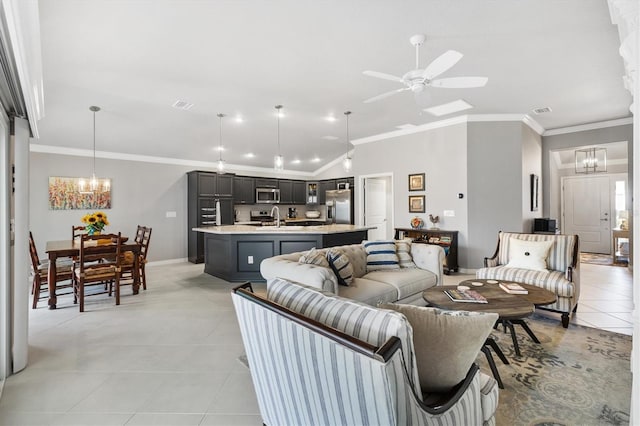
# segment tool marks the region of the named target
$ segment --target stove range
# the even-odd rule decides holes
[[[262,222],[262,225],[268,224],[270,222],[275,225],[274,217],[270,215],[270,211],[252,210],[250,212],[250,220],[253,221],[258,221]]]

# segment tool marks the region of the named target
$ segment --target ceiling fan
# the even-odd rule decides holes
[[[393,95],[401,92],[410,90],[416,94],[424,91],[426,87],[453,88],[472,88],[485,86],[488,80],[488,77],[454,77],[438,79],[434,80],[434,78],[445,72],[455,65],[462,58],[462,54],[454,50],[449,50],[438,57],[429,64],[424,70],[419,67],[419,52],[420,46],[426,41],[426,36],[422,34],[418,34],[410,37],[410,43],[415,47],[416,55],[416,69],[410,71],[400,77],[380,72],[367,70],[362,73],[366,75],[405,84],[405,87],[375,96],[364,101],[364,103],[370,103]]]

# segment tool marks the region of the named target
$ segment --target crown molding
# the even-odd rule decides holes
[[[102,151],[95,151],[95,157],[100,158],[118,160],[163,164],[186,166],[201,169],[210,169],[214,171],[217,167],[217,161],[210,162],[191,160],[172,158],[140,155]],[[30,143],[30,152],[86,157],[93,157],[93,150],[53,146]],[[314,176],[314,173],[308,172],[285,170],[277,172],[270,168],[257,167],[227,163],[227,167],[229,172],[241,171],[252,172],[269,175],[280,175],[306,177]]]
[[[340,155],[340,156],[328,163],[319,168],[311,173],[312,176],[315,176],[328,170],[334,166],[341,163],[344,159],[342,155]],[[356,149],[348,150],[348,154],[350,154],[352,159],[354,154],[355,150]]]
[[[579,125],[553,129],[545,131],[542,135],[543,137],[578,132],[582,131],[586,131],[604,128],[624,125],[633,124],[633,117],[627,117],[625,118],[604,121],[591,123]]]

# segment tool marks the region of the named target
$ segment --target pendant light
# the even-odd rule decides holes
[[[351,172],[352,168],[352,160],[349,154],[350,143],[349,136],[349,117],[351,113],[351,111],[347,111],[343,113],[346,117],[346,151],[345,158],[343,161],[343,168],[345,172]]]
[[[96,154],[96,112],[100,111],[100,107],[96,106],[92,106],[88,109],[93,112],[93,172],[91,177],[87,180],[81,178],[78,183],[79,191],[81,193],[85,193],[85,194],[98,192],[102,190],[101,180],[97,179],[95,174]],[[105,188],[103,189],[107,190],[110,188]]]
[[[225,162],[222,158],[222,152],[223,148],[222,143],[222,118],[225,117],[225,114],[220,113],[216,115],[219,119],[219,148],[218,146],[219,154],[219,158],[217,164],[217,170],[219,174],[224,174],[225,172]]]
[[[280,117],[281,113],[282,105],[276,105],[275,108],[277,112],[277,154],[274,158],[274,169],[277,171],[282,171],[284,167],[284,159],[281,154],[280,145]]]

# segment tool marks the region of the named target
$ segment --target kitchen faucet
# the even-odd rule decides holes
[[[276,212],[277,216],[276,223],[276,227],[280,228],[280,214],[279,207],[275,205],[272,208],[270,215],[273,217],[274,209]]]

